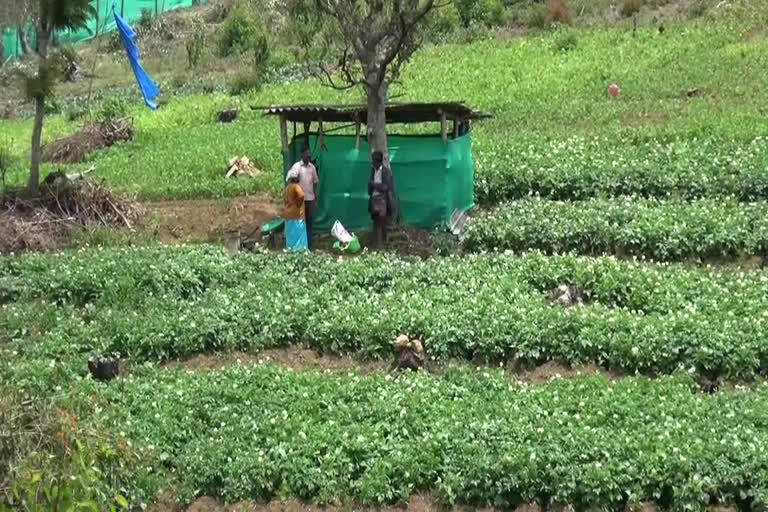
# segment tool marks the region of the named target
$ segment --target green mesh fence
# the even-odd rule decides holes
[[[391,164],[402,221],[409,225],[430,229],[446,224],[455,208],[463,210],[474,206],[474,167],[471,151],[471,135],[467,134],[455,139],[451,138],[445,143],[440,136],[406,136],[390,135],[388,139]],[[319,181],[318,187],[319,201],[314,227],[316,232],[329,231],[337,219],[350,231],[370,227],[367,186],[371,167],[368,144],[362,139],[358,150],[354,148],[354,136],[328,134],[325,138],[325,147],[320,149],[316,135],[310,135],[309,142],[313,159],[318,167]],[[284,173],[297,161],[306,142],[305,136],[296,136],[284,155]]]
[[[101,34],[115,30],[116,26],[112,10],[112,1],[104,0],[91,2],[99,15],[90,19],[87,28],[75,31],[65,30],[57,33],[56,38],[62,44],[73,44],[93,39],[97,33]],[[165,12],[181,8],[189,7],[196,3],[205,4],[212,0],[165,0],[116,0],[115,4],[118,12],[123,11],[123,16],[127,21],[132,22],[140,18],[143,10],[146,10],[153,14]],[[3,62],[21,55],[21,47],[16,30],[6,29],[2,35],[4,45]],[[27,28],[29,41],[32,48],[36,46],[36,36],[34,30],[31,26]]]

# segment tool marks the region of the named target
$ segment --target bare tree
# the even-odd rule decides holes
[[[55,79],[55,73],[49,60],[49,49],[55,31],[68,28],[73,30],[86,27],[87,22],[90,17],[95,16],[95,9],[90,4],[90,0],[39,0],[39,7],[37,27],[38,47],[38,71],[36,76],[26,78],[26,96],[35,103],[35,117],[33,130],[31,156],[31,169],[28,184],[29,193],[36,197],[39,192],[39,184],[41,152],[41,140],[45,110],[45,100],[52,92]]]
[[[430,11],[438,6],[438,0],[288,0],[288,18],[293,21],[289,28],[302,52],[301,58],[309,64],[311,71],[325,83],[333,88],[342,90],[363,87],[367,100],[367,118],[368,140],[371,151],[381,150],[388,161],[388,152],[385,111],[391,85],[397,81],[403,66],[420,46],[418,27]]]

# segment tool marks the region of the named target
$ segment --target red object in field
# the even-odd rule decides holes
[[[620,88],[616,83],[612,83],[609,87],[608,90],[609,94],[614,98],[618,97],[618,96],[620,92]]]

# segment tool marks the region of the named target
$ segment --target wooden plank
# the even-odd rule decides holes
[[[288,135],[287,122],[285,116],[280,115],[280,120],[281,145],[283,152],[287,152],[289,144],[288,141]]]
[[[358,116],[356,120],[356,126],[355,145],[355,149],[359,151],[360,145],[361,127],[361,123]]]

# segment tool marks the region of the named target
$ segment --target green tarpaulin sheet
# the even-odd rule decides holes
[[[60,44],[71,44],[86,41],[96,36],[98,18],[98,34],[116,30],[115,18],[112,14],[112,0],[95,0],[90,3],[98,11],[99,15],[90,19],[88,23],[88,28],[75,31],[64,30],[56,34],[57,39]],[[192,6],[195,0],[124,0],[124,6],[120,0],[116,0],[117,10],[119,14],[122,6],[124,10],[124,19],[129,22],[137,21],[141,16],[143,10],[147,10],[153,15],[157,12],[163,12]],[[21,54],[16,30],[7,30],[2,34],[4,46],[3,61]],[[29,27],[28,34],[30,44],[34,49],[36,38],[33,28]],[[201,0],[196,3],[207,4],[209,0]]]
[[[401,221],[412,226],[429,229],[445,225],[455,209],[465,210],[474,207],[474,165],[471,153],[471,138],[469,134],[443,142],[440,136],[389,136],[389,150]],[[317,135],[309,136],[312,157],[318,167],[319,181],[318,187],[319,201],[314,227],[315,232],[329,232],[336,219],[351,231],[370,228],[371,221],[368,211],[368,198],[367,187],[371,166],[368,146],[362,139],[359,151],[354,148],[355,136],[326,134],[324,148],[319,148]],[[307,144],[304,135],[295,137],[284,156],[284,174],[299,159],[302,149]]]

